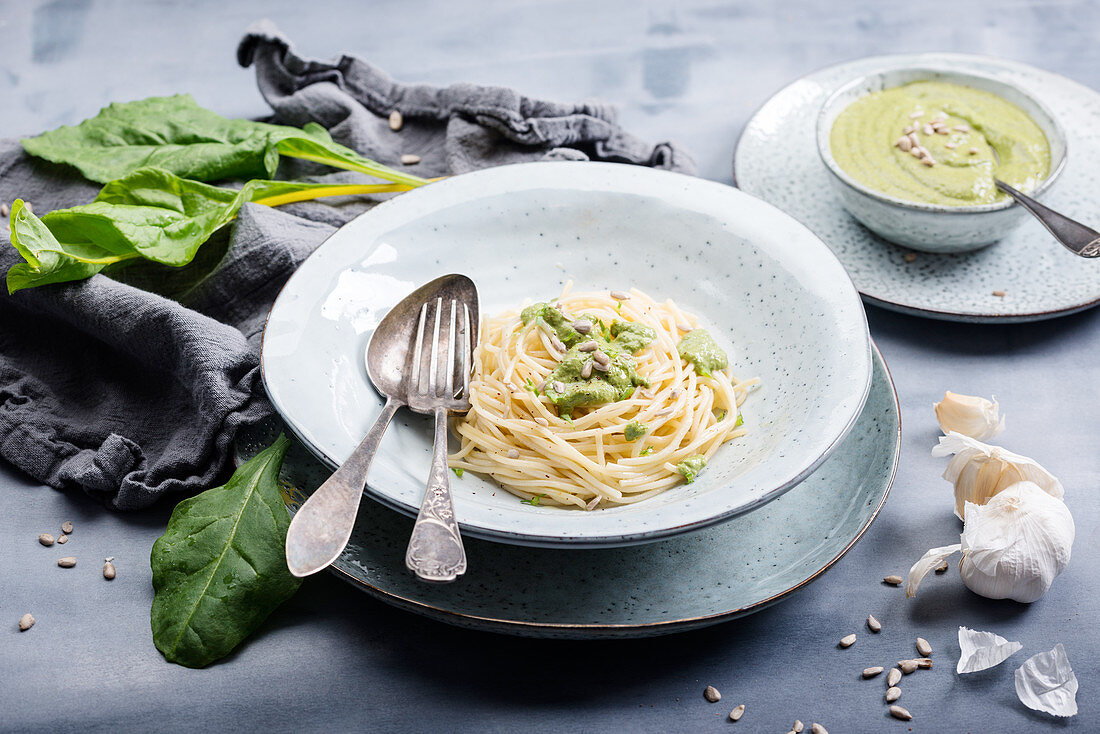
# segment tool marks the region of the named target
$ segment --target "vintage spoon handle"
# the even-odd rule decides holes
[[[406,556],[406,566],[423,580],[442,583],[452,581],[467,570],[467,562],[458,524],[455,519],[454,506],[450,488],[447,461],[447,409],[437,408],[435,412],[435,433],[432,465],[423,502],[410,538]]]
[[[345,548],[351,535],[370,466],[385,431],[395,412],[403,403],[390,398],[386,403],[370,431],[349,457],[310,497],[295,514],[288,529],[286,541],[286,556],[288,567],[292,574],[301,577],[316,573],[331,564]]]
[[[1090,258],[1100,257],[1100,233],[1041,204],[1037,201],[999,180],[994,179],[996,185],[1011,196],[1041,222],[1048,231],[1065,247],[1079,256]]]

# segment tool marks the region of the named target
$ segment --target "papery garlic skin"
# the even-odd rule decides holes
[[[1069,562],[1075,529],[1071,513],[1062,501],[1053,497],[1033,482],[1024,481],[1016,483],[997,494],[984,505],[967,502],[965,506],[965,524],[961,538],[963,556],[959,568],[964,584],[979,595],[995,599],[1007,598],[1026,603],[1039,599],[1049,588],[1055,577],[1061,573]]]
[[[986,441],[1002,433],[1005,428],[1005,417],[1000,415],[999,406],[995,399],[991,401],[981,397],[957,394],[946,390],[943,400],[933,405],[937,420],[944,433],[955,432],[982,441]]]
[[[954,454],[942,477],[954,483],[956,516],[963,520],[964,505],[968,502],[981,505],[1006,488],[1020,481],[1032,482],[1054,498],[1061,499],[1064,495],[1064,489],[1060,481],[1032,459],[1008,451],[999,447],[988,445],[972,438],[953,431],[939,439],[938,445],[932,448],[932,455],[938,457]]]

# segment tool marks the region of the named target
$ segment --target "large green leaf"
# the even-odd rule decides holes
[[[6,278],[9,294],[25,288],[55,283],[86,279],[103,269],[106,265],[121,259],[118,255],[85,242],[68,246],[61,244],[43,222],[25,207],[23,200],[18,199],[12,204],[9,222],[11,243],[27,262],[14,265],[8,270]]]
[[[425,184],[427,180],[378,164],[333,141],[324,128],[312,122],[302,129],[238,119],[227,119],[199,106],[188,94],[168,97],[155,97],[128,103],[113,103],[77,126],[65,126],[22,141],[26,153],[57,163],[72,165],[90,180],[106,182],[123,177],[141,167],[161,168],[183,177],[207,182],[231,178],[245,179],[274,176],[281,155],[306,159],[414,186]]]
[[[301,582],[287,570],[284,547],[289,518],[277,484],[278,473],[290,441],[282,435],[274,444],[240,467],[224,486],[209,490],[177,504],[163,536],[154,543],[151,555],[152,581],[155,593],[151,611],[151,624],[154,643],[168,661],[191,667],[202,667],[228,654],[263,623],[270,613],[295,592]]]

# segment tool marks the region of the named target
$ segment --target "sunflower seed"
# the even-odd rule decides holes
[[[922,657],[929,657],[932,653],[932,647],[925,638],[919,637],[916,640],[916,648]]]
[[[933,662],[931,658],[925,657],[914,659],[918,667],[924,669],[929,669],[933,667]]]
[[[559,381],[555,381],[551,384],[556,393],[565,393],[565,384]]]
[[[593,326],[589,320],[585,319],[578,319],[572,323],[573,328],[581,334],[588,334],[592,330]]]
[[[912,142],[908,136],[902,136],[896,141],[895,146],[899,148],[902,152],[908,152],[912,147]]]
[[[918,667],[916,660],[903,660],[898,662],[898,668],[900,668],[901,672],[907,675],[913,673]]]
[[[0,216],[5,217],[9,216],[10,212],[8,205],[5,203],[0,205]]]
[[[549,422],[544,418],[540,416],[536,416],[534,419],[535,422],[541,426],[548,426]]]
[[[884,669],[881,665],[867,668],[862,671],[862,676],[866,679],[874,677],[882,673]]]
[[[598,348],[598,343],[595,341],[587,341],[582,343],[577,347],[579,351],[584,352],[595,352]]]
[[[971,155],[975,155],[979,153],[979,149],[975,147],[971,147],[969,150],[969,154]]]
[[[61,528],[64,534],[72,534],[73,530],[73,524],[69,521],[67,521],[62,524]]]
[[[925,124],[922,128],[922,132],[926,135],[930,135],[934,134],[934,130],[931,124]]]
[[[902,577],[895,575],[889,575],[884,577],[883,581],[887,584],[894,586],[899,586],[903,581]]]
[[[38,536],[38,540],[42,545],[47,547],[53,545],[55,541],[54,537],[47,533],[43,533]]]
[[[71,568],[76,565],[76,561],[75,557],[61,557],[57,562],[57,566],[64,568]]]
[[[795,734],[799,734],[803,731],[804,727],[803,723],[799,720],[796,719],[793,724],[790,731]]]
[[[34,625],[35,621],[34,617],[28,613],[22,616],[19,621],[19,628],[22,632],[28,630]]]
[[[551,335],[550,340],[551,345],[555,351],[561,353],[565,353],[567,349],[562,341],[555,335]]]
[[[897,668],[891,668],[887,676],[887,683],[889,687],[895,687],[900,681],[902,677],[901,671]]]
[[[839,642],[840,647],[845,648],[849,647],[856,642],[856,635],[855,633],[844,636]]]
[[[403,154],[400,158],[400,162],[404,165],[414,165],[420,162],[421,159],[419,155],[413,154]]]
[[[582,367],[581,372],[581,377],[584,379],[588,379],[592,376],[593,363],[590,361],[586,361]]]
[[[898,719],[908,721],[913,719],[912,715],[905,708],[895,705],[890,705],[889,710],[891,715]]]
[[[953,129],[959,132],[966,133],[970,132],[970,127],[966,125],[956,125]]]
[[[920,163],[928,167],[931,167],[935,165],[935,160],[929,156],[925,156],[920,159]]]
[[[829,734],[825,727],[815,722],[811,727],[811,734]]]
[[[996,297],[1004,297],[1006,296],[1006,292],[1002,290],[995,290],[991,293]]]
[[[900,698],[901,694],[901,689],[895,686],[891,686],[886,692],[885,699],[887,703],[892,703],[896,701]]]
[[[110,580],[114,579],[116,575],[116,570],[113,564],[108,560],[103,567],[103,575],[105,579]]]
[[[917,260],[917,256],[916,253],[911,252],[905,253],[904,258],[905,261],[911,263]]]
[[[678,323],[676,326],[679,331],[690,332],[694,328],[687,324],[682,323]]]
[[[609,294],[611,298],[621,301],[628,300],[632,297],[627,293],[616,290],[612,290]]]
[[[729,718],[730,720],[735,722],[739,720],[743,715],[745,711],[745,705],[742,704],[737,706],[730,711]]]
[[[721,694],[715,687],[707,685],[703,693],[706,700],[712,703],[719,701],[721,698]]]
[[[64,544],[68,542],[69,537],[66,535],[60,535],[56,541],[60,544]]]
[[[401,112],[395,109],[390,114],[388,119],[390,130],[397,131],[403,127],[403,116]]]
[[[511,459],[515,459],[519,457],[519,450],[512,448],[507,453],[507,457]]]
[[[918,110],[911,113],[910,112],[909,118],[911,119],[915,119],[919,118],[924,115],[923,111]]]
[[[610,364],[610,358],[607,354],[599,350],[597,350],[592,353],[593,358],[598,364],[606,366]]]
[[[609,372],[610,368],[610,365],[601,364],[597,362],[591,362],[588,364],[592,364],[594,369],[603,372]]]
[[[914,146],[909,150],[910,155],[919,159],[923,156],[923,149],[919,146]]]
[[[944,560],[938,565],[934,569],[937,574],[941,574],[945,572],[949,569],[949,565],[947,560]]]
[[[867,625],[870,630],[875,633],[879,633],[882,628],[881,624],[873,615],[869,615],[867,619]]]

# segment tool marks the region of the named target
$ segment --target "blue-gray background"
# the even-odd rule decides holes
[[[171,510],[117,516],[78,496],[47,489],[0,464],[0,731],[252,731],[785,731],[793,720],[820,721],[832,732],[1096,731],[1100,649],[1096,628],[1099,512],[1100,310],[1033,325],[973,326],[926,321],[868,308],[871,328],[894,375],[902,406],[904,437],[898,477],[886,508],[862,541],[821,580],[786,602],[755,616],[699,632],[641,641],[586,643],[523,640],[458,630],[395,611],[327,575],[313,579],[237,655],[203,672],[166,664],[150,642],[148,552]],[[236,67],[233,50],[246,25],[260,17],[271,17],[307,56],[356,53],[408,81],[508,84],[532,96],[563,100],[597,97],[620,105],[626,127],[654,141],[674,137],[694,151],[702,176],[731,183],[730,161],[737,135],[755,108],[786,83],[822,66],[870,54],[943,50],[989,54],[1035,64],[1100,89],[1100,4],[1035,0],[903,4],[878,0],[703,1],[379,2],[145,2],[55,0],[48,2],[0,2],[0,136],[23,135],[86,118],[108,102],[183,91],[226,116],[256,116],[268,111],[248,71]],[[929,405],[946,390],[998,396],[1010,418],[1002,444],[1039,460],[1062,479],[1078,526],[1073,561],[1045,598],[1030,606],[984,600],[968,592],[955,575],[934,578],[915,602],[875,581],[887,573],[903,573],[925,549],[957,538],[941,462],[927,455],[938,433]],[[1025,657],[1063,642],[1081,683],[1079,716],[1065,723],[1027,710],[1015,698],[1011,672]],[[862,666],[911,655],[910,641],[919,633],[935,646],[936,668],[906,678],[903,701],[917,717],[907,725],[884,716],[880,683],[861,683],[855,675]],[[1023,641],[1025,650],[997,669],[963,678],[954,675],[955,631],[960,623]],[[66,519],[77,524],[70,551],[83,560],[115,555],[120,576],[107,585],[92,561],[61,573],[33,539]],[[834,644],[874,610],[885,632],[841,653]],[[15,622],[28,610],[39,620],[32,632],[19,634]],[[720,704],[704,703],[700,691],[711,683],[725,694]],[[750,709],[738,725],[725,719],[737,702]]]

